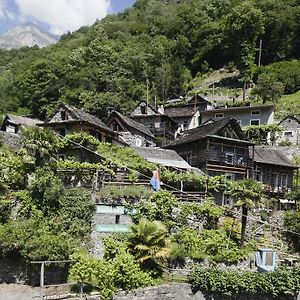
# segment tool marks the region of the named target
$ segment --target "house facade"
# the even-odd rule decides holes
[[[300,122],[297,118],[292,116],[289,116],[285,118],[278,124],[282,127],[283,130],[280,137],[277,140],[278,143],[287,142],[291,143],[293,145],[299,145],[300,143]]]
[[[212,109],[201,112],[201,120],[203,124],[209,120],[214,119],[228,118],[228,117],[236,119],[240,126],[258,125],[267,124],[274,124],[274,106],[270,105],[264,106],[254,106],[234,107],[226,108]]]
[[[168,101],[168,106],[163,109],[163,113],[175,120],[178,125],[178,129],[177,134],[185,130],[189,130],[198,127],[201,123],[201,112],[207,110],[212,109],[212,106],[210,102],[206,100],[202,97],[197,95],[193,95],[185,99],[178,99],[182,102],[176,103],[176,99]]]
[[[178,127],[176,122],[171,118],[169,116],[162,113],[157,110],[149,104],[148,105],[145,101],[141,101],[130,114],[130,118],[146,126],[155,137],[159,146],[168,144],[169,142],[174,140],[175,133]]]
[[[265,191],[274,196],[279,195],[283,195],[292,191],[293,187],[293,183],[295,171],[298,170],[298,166],[294,164],[291,160],[278,149],[272,147],[264,146],[255,146],[254,150],[253,167],[253,171],[251,177],[255,180],[262,182],[265,186]]]
[[[212,120],[201,125],[197,128],[185,131],[182,134],[178,139],[166,146],[166,148],[174,150],[188,162],[192,166],[200,169],[207,175],[212,176],[225,175],[228,179],[237,180],[248,178],[252,167],[253,149],[254,145],[247,140],[237,121],[232,118],[225,118],[220,120]]]
[[[131,119],[116,111],[113,111],[106,120],[106,124],[110,129],[118,134],[120,139],[121,139],[127,144],[131,146],[156,147],[156,141],[155,137],[147,127],[140,123],[132,119]]]
[[[1,126],[1,131],[6,131],[4,132],[10,133],[17,134],[22,126],[35,126],[42,121],[39,120],[26,117],[18,116],[10,114],[7,115],[6,115]]]
[[[114,140],[117,144],[117,134],[115,133],[109,128],[98,118],[82,110],[72,106],[64,104],[61,104],[57,110],[52,117],[43,123],[40,123],[39,126],[52,129],[62,136],[73,133],[78,132],[85,132],[103,142],[108,142],[113,143]]]

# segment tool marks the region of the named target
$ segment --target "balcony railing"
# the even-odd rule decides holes
[[[245,167],[249,167],[252,165],[252,161],[249,156],[244,155],[240,154],[224,152],[221,151],[209,150],[207,156],[209,161],[215,161],[219,163],[222,163],[237,166]]]

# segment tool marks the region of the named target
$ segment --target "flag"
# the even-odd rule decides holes
[[[160,179],[160,170],[158,169],[154,171],[153,170],[153,175],[150,181],[150,183],[152,187],[154,190],[155,191],[159,191],[160,189],[160,184],[161,186]]]

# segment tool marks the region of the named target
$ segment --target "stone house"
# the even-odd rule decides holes
[[[184,103],[177,104],[175,100],[169,100],[168,106],[163,109],[163,113],[175,120],[178,125],[178,129],[177,133],[198,127],[201,123],[201,112],[212,108],[211,103],[200,96],[194,95],[184,100]],[[182,99],[180,99],[182,103]]]
[[[192,166],[200,169],[206,174],[210,176],[225,175],[228,179],[237,180],[248,178],[252,167],[253,150],[254,144],[247,140],[244,133],[238,123],[234,118],[222,118],[224,119],[211,120],[203,124],[196,128],[190,130],[184,131],[180,137],[165,147],[165,148],[174,150],[188,162]]]
[[[131,118],[147,127],[156,138],[157,140],[157,145],[165,145],[174,140],[175,134],[178,127],[176,122],[171,118],[167,115],[160,111],[156,109],[152,106],[144,101],[142,101],[134,108],[130,115]]]
[[[12,133],[17,134],[22,126],[35,126],[42,121],[39,120],[26,117],[18,116],[10,114],[9,114],[7,115],[6,115],[1,126],[1,131],[4,131],[8,133]]]
[[[275,109],[273,105],[263,105],[261,106],[250,106],[236,107],[222,108],[212,109],[206,110],[201,112],[201,119],[202,123],[204,123],[211,119],[215,119],[228,118],[228,117],[236,119],[240,126],[258,125],[267,124],[274,124],[274,109]]]
[[[40,123],[39,126],[52,129],[62,136],[64,136],[67,134],[83,131],[103,142],[118,143],[118,135],[109,128],[98,118],[82,110],[72,106],[71,105],[61,104],[52,117],[51,117],[43,123]]]
[[[300,143],[300,122],[297,118],[292,116],[287,116],[289,117],[284,118],[279,124],[283,129],[281,136],[277,139],[277,143],[285,142],[285,141],[289,142],[293,145],[299,145]]]
[[[108,127],[119,135],[119,138],[123,140],[127,144],[131,146],[156,147],[156,141],[155,137],[147,127],[140,123],[132,119],[131,119],[116,111],[113,111],[109,116],[105,122]]]
[[[255,146],[254,151],[252,178],[263,183],[265,186],[265,191],[274,196],[283,196],[284,194],[292,191],[293,187],[294,174],[298,170],[298,166],[294,164],[291,160],[278,149],[273,147],[263,146]]]

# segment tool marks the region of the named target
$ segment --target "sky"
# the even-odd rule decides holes
[[[54,34],[60,35],[67,32],[76,30],[82,26],[93,24],[97,19],[101,19],[108,14],[116,13],[120,12],[129,7],[131,7],[135,0],[0,0],[0,34],[5,32],[9,29],[23,23],[30,21],[38,25],[42,28]]]

